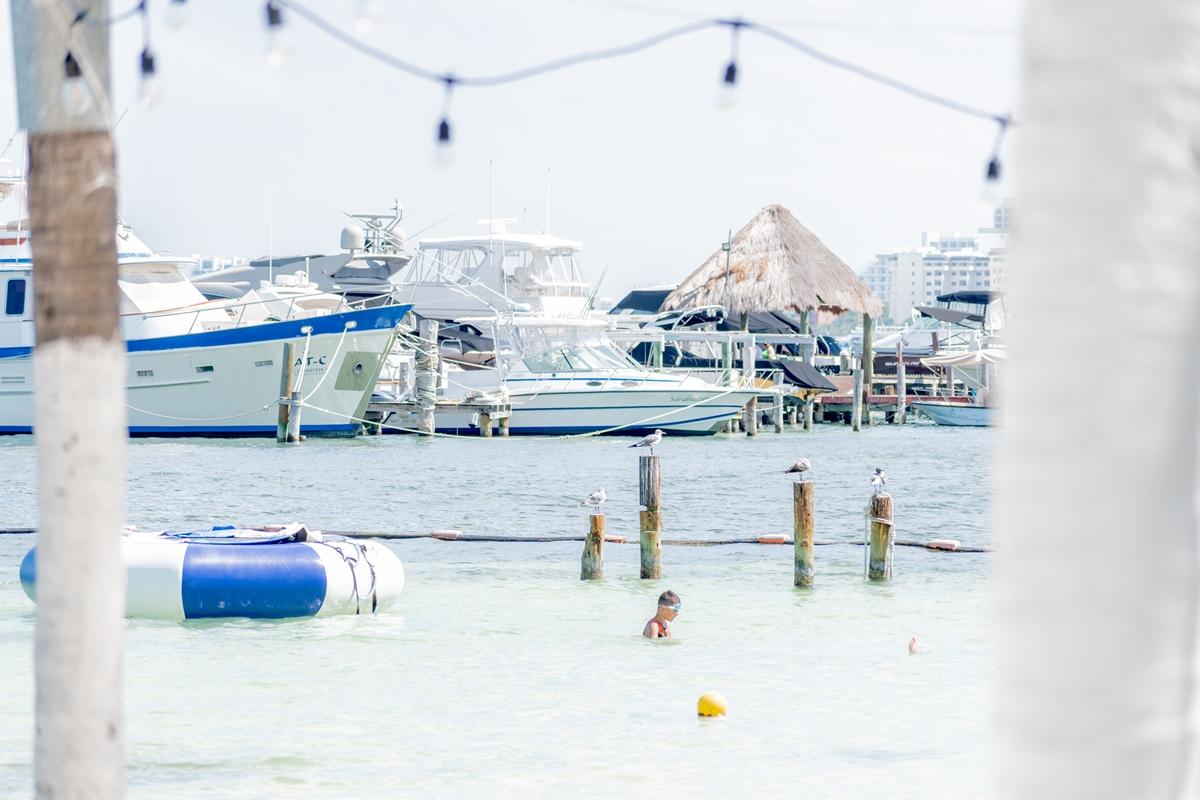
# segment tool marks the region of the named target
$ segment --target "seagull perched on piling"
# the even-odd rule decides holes
[[[606,492],[603,487],[599,487],[585,498],[578,504],[591,507],[598,511],[607,498]]]
[[[876,467],[871,478],[871,485],[875,493],[878,494],[884,491],[887,483],[887,478],[882,468]]]
[[[784,474],[796,474],[798,481],[804,481],[808,478],[806,474],[811,468],[811,462],[806,458],[800,458],[786,470]]]
[[[646,436],[639,441],[631,445],[630,448],[645,447],[649,447],[652,456],[654,446],[660,443],[665,434],[662,430],[656,429],[653,433]]]

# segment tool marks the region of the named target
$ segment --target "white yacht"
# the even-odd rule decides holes
[[[191,435],[210,436],[275,435],[284,343],[293,342],[298,356],[293,368],[300,377],[299,391],[307,404],[301,416],[301,434],[356,434],[383,362],[392,345],[395,328],[409,308],[395,305],[359,311],[302,316],[293,312],[288,321],[270,322],[262,297],[240,304],[208,301],[184,276],[179,267],[188,260],[156,254],[122,222],[117,226],[121,330],[127,342],[127,400],[131,436]],[[35,341],[32,296],[33,269],[27,222],[19,221],[0,227],[0,294],[5,306],[0,321],[0,433],[32,433],[34,380],[32,350]]]

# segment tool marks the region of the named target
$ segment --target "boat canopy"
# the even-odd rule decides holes
[[[933,356],[922,358],[921,363],[927,366],[941,366],[966,367],[987,364],[993,365],[1002,363],[1007,360],[1007,353],[1005,349],[993,347],[967,351],[953,352],[944,352]]]

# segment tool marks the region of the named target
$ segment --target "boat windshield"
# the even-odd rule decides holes
[[[514,343],[524,365],[530,372],[566,372],[642,368],[624,352],[595,329],[547,326],[543,327],[524,327],[513,330]]]

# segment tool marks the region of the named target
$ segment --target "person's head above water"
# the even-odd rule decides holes
[[[681,601],[678,595],[672,591],[668,590],[661,594],[658,600],[658,616],[669,621],[675,619],[681,609]]]

